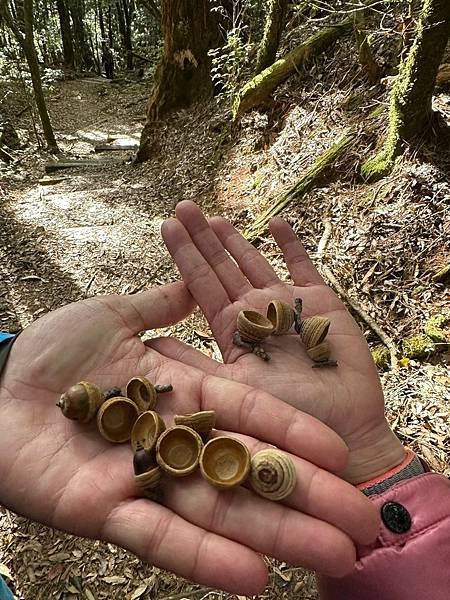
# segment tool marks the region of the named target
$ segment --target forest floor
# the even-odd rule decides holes
[[[48,311],[72,301],[103,293],[133,293],[178,277],[161,240],[160,225],[182,199],[193,199],[209,214],[225,214],[242,230],[302,174],[315,158],[339,136],[386,99],[386,89],[358,82],[359,73],[343,52],[314,65],[302,80],[280,89],[271,110],[246,116],[236,129],[228,126],[228,113],[212,104],[181,113],[156,126],[152,159],[143,165],[131,165],[129,152],[93,153],[94,144],[116,137],[138,141],[144,120],[147,85],[139,83],[117,85],[91,80],[56,82],[49,92],[49,106],[58,141],[66,157],[108,162],[87,168],[70,169],[46,176],[65,178],[55,186],[41,183],[47,156],[35,148],[27,112],[14,120],[25,147],[16,153],[17,163],[0,173],[0,330],[18,330]],[[450,155],[425,146],[409,153],[391,176],[372,186],[357,182],[355,164],[373,150],[375,141],[361,127],[361,134],[333,177],[283,211],[315,259],[325,216],[332,221],[332,234],[325,259],[343,285],[399,345],[403,337],[420,332],[429,316],[450,312],[449,288],[433,281],[433,275],[450,260]],[[8,577],[19,600],[117,599],[121,600],[185,598],[228,599],[237,597],[197,587],[161,570],[146,565],[120,548],[63,534],[3,510],[0,514],[0,573]],[[449,350],[436,356],[406,363],[402,369],[382,374],[389,419],[403,442],[423,455],[435,469],[450,475],[450,401]],[[271,561],[270,585],[260,599],[317,600],[313,574]],[[170,332],[218,359],[220,352],[198,312]],[[263,233],[257,245],[286,279],[279,248]],[[441,90],[434,102],[450,125],[450,96]],[[359,321],[371,346],[380,343],[367,324]],[[335,70],[346,61],[345,77],[336,84]],[[10,105],[11,118],[22,109],[17,98]],[[317,79],[317,71],[332,73],[334,78]],[[379,132],[387,116],[379,116]]]

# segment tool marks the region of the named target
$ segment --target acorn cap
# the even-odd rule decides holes
[[[181,425],[177,425],[166,430],[162,433],[158,440],[156,448],[156,460],[162,469],[175,476],[185,476],[190,474],[197,468],[203,444],[202,440],[198,433],[191,429]]]
[[[288,304],[280,300],[275,299],[270,302],[267,309],[267,317],[272,323],[274,328],[273,335],[282,335],[287,333],[291,328],[294,322],[294,309]]]
[[[259,452],[254,455],[251,462],[251,469],[250,482],[253,489],[260,495],[268,499],[276,501],[282,500],[292,493],[296,484],[296,474],[294,464],[292,460],[287,454],[275,449],[267,449]]]
[[[300,328],[300,336],[307,349],[309,349],[323,342],[328,332],[330,325],[330,320],[327,318],[318,316],[314,316],[301,321]]]
[[[134,402],[138,407],[140,412],[150,411],[155,408],[157,399],[157,393],[152,383],[146,377],[134,377],[126,384],[126,396]]]
[[[162,478],[163,472],[159,466],[155,465],[144,473],[135,476],[135,483],[138,490],[140,494],[147,497],[151,499],[155,499],[155,491],[159,484]]]
[[[237,486],[244,482],[248,475],[250,468],[250,454],[246,446],[237,439],[223,436],[220,436],[209,441],[205,446],[202,452],[200,460],[200,467],[202,475],[210,484],[220,488],[229,488]]]
[[[120,443],[130,440],[132,430],[139,414],[138,408],[134,402],[128,398],[122,397],[115,397],[104,402],[100,408],[97,415],[97,424],[99,431],[104,438],[111,442]]]
[[[158,413],[153,411],[146,411],[139,415],[132,429],[131,436],[131,444],[135,452],[139,444],[145,449],[151,449],[155,446],[158,439],[161,434],[166,428],[164,421]]]
[[[330,347],[328,341],[325,340],[319,344],[311,348],[307,349],[307,354],[313,361],[318,362],[323,362],[327,361],[330,357],[331,353]]]
[[[57,405],[61,408],[63,415],[67,418],[85,423],[89,422],[95,415],[104,400],[104,396],[101,390],[95,385],[86,381],[82,381],[70,387],[61,397]]]
[[[216,417],[215,411],[211,410],[212,411],[204,411],[183,415],[175,415],[174,419],[175,425],[184,425],[194,430],[202,436],[207,436],[212,430],[214,428]]]
[[[237,319],[237,328],[243,341],[254,342],[259,342],[271,335],[273,331],[273,325],[270,320],[263,315],[255,311],[248,310],[244,310],[239,312]]]

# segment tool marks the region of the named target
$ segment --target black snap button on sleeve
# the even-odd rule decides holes
[[[381,509],[381,515],[383,522],[388,529],[394,533],[401,534],[405,533],[410,529],[412,522],[410,514],[404,506],[396,502],[386,502]]]

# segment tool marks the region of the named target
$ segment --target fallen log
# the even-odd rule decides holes
[[[68,160],[66,161],[54,161],[46,163],[45,168],[45,173],[50,173],[58,170],[70,168],[81,168],[79,167],[97,168],[122,164],[122,160],[118,161],[104,160]]]
[[[139,147],[139,143],[129,144],[122,144],[115,143],[111,144],[99,144],[94,147],[94,150],[97,154],[98,152],[113,151],[137,151]]]
[[[319,180],[323,174],[335,161],[339,157],[344,153],[355,139],[357,134],[355,130],[346,134],[332,146],[318,157],[312,165],[300,179],[270,207],[260,215],[256,219],[252,225],[244,232],[244,236],[250,240],[255,239],[264,229],[270,219],[276,215],[295,199],[300,197],[311,189]]]
[[[316,33],[290,52],[283,58],[277,61],[250,80],[241,90],[233,104],[233,118],[235,119],[240,115],[263,102],[273,90],[312,58],[320,54],[326,50],[344,34],[351,31],[353,26],[353,16],[338,24],[326,27]]]
[[[39,180],[39,184],[43,186],[57,185],[58,184],[70,178],[63,176],[61,177],[56,177],[50,178],[46,177]]]

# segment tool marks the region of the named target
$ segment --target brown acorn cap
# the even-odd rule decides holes
[[[288,303],[275,299],[270,302],[267,309],[267,317],[272,323],[274,327],[273,335],[282,335],[287,333],[291,328],[294,322],[294,310]]]
[[[184,415],[175,415],[174,419],[175,425],[184,425],[194,430],[203,437],[209,435],[215,425],[216,415],[215,411],[211,410],[212,411],[201,411],[196,413],[192,413]]]
[[[138,407],[140,412],[149,411],[153,410],[155,408],[157,399],[157,394],[154,386],[146,377],[134,377],[127,383],[126,390],[126,396],[134,402]]]
[[[209,441],[205,446],[202,452],[200,460],[200,467],[202,475],[210,484],[220,488],[228,488],[237,486],[244,482],[248,475],[250,470],[250,454],[246,446],[237,439],[223,436],[220,436]]]
[[[129,441],[134,424],[138,418],[139,412],[137,405],[129,398],[121,397],[115,397],[104,402],[100,408],[97,415],[97,424],[99,431],[104,438],[111,442],[118,443]]]
[[[291,458],[286,454],[276,449],[267,449],[259,452],[254,455],[251,462],[251,473],[250,482],[253,489],[260,495],[268,499],[276,501],[282,500],[292,493],[296,485],[296,473],[294,464]]]
[[[269,319],[263,315],[255,311],[248,310],[244,310],[239,312],[237,319],[237,328],[243,341],[254,342],[260,342],[272,334],[273,330],[273,325]]]
[[[190,474],[197,468],[203,444],[202,440],[198,433],[191,429],[181,425],[177,425],[166,430],[162,433],[158,440],[156,448],[156,458],[158,463],[162,469],[175,476],[185,476]]]
[[[151,499],[155,499],[155,492],[161,480],[163,473],[162,469],[156,465],[154,467],[149,469],[144,473],[135,476],[135,483],[138,490],[140,494]]]
[[[156,446],[156,442],[161,434],[166,428],[165,424],[161,416],[157,412],[151,411],[147,411],[140,414],[134,425],[131,434],[131,443],[134,451],[136,451],[139,443],[144,449],[151,449]]]

